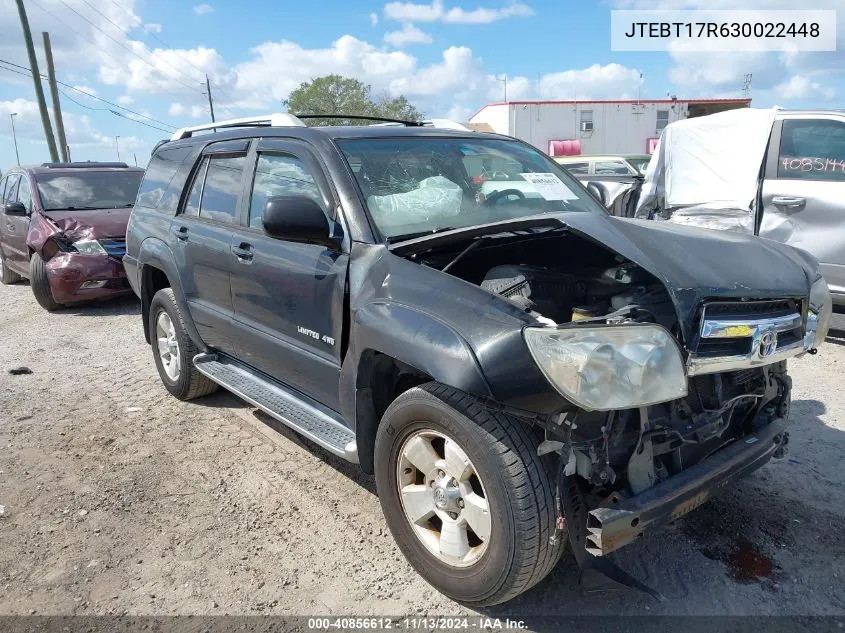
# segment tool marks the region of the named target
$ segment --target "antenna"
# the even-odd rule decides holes
[[[750,98],[751,87],[752,81],[752,73],[747,73],[744,77],[742,91],[743,98],[747,99]]]

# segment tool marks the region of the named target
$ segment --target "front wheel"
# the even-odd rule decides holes
[[[188,333],[185,324],[185,317],[176,301],[172,288],[165,288],[158,291],[151,301],[149,316],[150,339],[156,366],[163,384],[171,394],[182,400],[189,400],[212,393],[218,389],[218,385],[197,370],[193,363],[193,358],[200,352]]]
[[[559,560],[566,536],[550,541],[555,529],[554,498],[550,474],[536,451],[541,439],[528,425],[490,408],[478,399],[438,383],[428,383],[401,394],[385,412],[377,433],[375,449],[376,484],[385,519],[401,551],[417,571],[438,590],[454,600],[475,607],[497,604],[519,595],[544,578]]]
[[[46,264],[38,253],[33,253],[30,260],[30,285],[34,296],[39,305],[43,308],[49,311],[55,311],[62,307],[62,304],[56,302],[53,296],[46,270]]]

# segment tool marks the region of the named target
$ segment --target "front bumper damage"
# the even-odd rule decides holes
[[[122,263],[111,256],[61,252],[51,258],[46,264],[46,270],[53,296],[58,303],[72,303],[123,295],[131,292]]]
[[[767,463],[786,442],[785,428],[789,425],[787,418],[776,418],[765,427],[734,442],[702,461],[637,495],[606,507],[600,507],[590,511],[587,516],[585,549],[592,556],[604,556],[634,541],[646,531],[675,520],[695,509],[726,485],[752,472]]]

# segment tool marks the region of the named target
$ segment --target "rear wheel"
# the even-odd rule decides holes
[[[16,272],[11,270],[6,264],[2,251],[2,247],[0,247],[0,283],[7,285],[13,284],[20,281],[23,278]]]
[[[55,311],[63,306],[54,300],[46,271],[46,264],[38,253],[33,253],[30,262],[30,284],[34,297],[41,307],[49,311]]]
[[[504,602],[529,589],[549,573],[561,556],[566,537],[551,542],[556,520],[550,474],[536,451],[541,439],[524,423],[485,406],[482,401],[444,385],[429,383],[402,393],[388,408],[378,429],[375,450],[376,484],[385,519],[400,549],[415,569],[438,590],[454,600],[476,607]]]
[[[187,332],[184,315],[176,302],[172,288],[165,288],[158,291],[151,301],[149,325],[150,335],[155,363],[163,384],[171,394],[182,400],[189,400],[212,393],[219,388],[217,384],[198,371],[193,364],[193,358],[200,352]]]

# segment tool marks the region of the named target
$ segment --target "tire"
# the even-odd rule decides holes
[[[546,464],[536,453],[542,438],[525,423],[486,406],[483,401],[452,388],[436,383],[428,383],[404,392],[387,409],[378,428],[375,445],[375,475],[378,494],[386,521],[398,546],[415,570],[441,593],[467,606],[480,607],[502,603],[526,591],[545,577],[559,561],[566,542],[565,534],[551,544],[556,519],[552,478]],[[424,497],[427,488],[437,489],[440,480],[421,479],[421,469],[405,458],[417,441],[428,439],[445,466],[446,442],[453,442],[452,455],[461,449],[468,460],[458,460],[459,468],[474,470],[478,480],[469,493],[461,492],[456,523],[466,522],[469,535],[473,522],[463,516],[470,506],[470,494],[477,498],[480,487],[489,513],[489,537],[485,540],[474,533],[456,550],[462,553],[468,544],[471,553],[460,560],[444,560],[442,540],[439,555],[434,552],[428,528],[440,520],[442,534],[447,525],[439,511],[449,505],[439,506],[423,528],[415,527],[406,513],[402,495],[411,490]],[[439,497],[434,491],[434,504],[451,502],[445,493]],[[424,517],[423,507],[409,501],[408,506]],[[452,549],[452,537],[446,540],[446,549]],[[473,559],[475,549],[483,553]],[[439,434],[446,438],[440,446]]]
[[[163,384],[170,393],[181,400],[185,401],[207,395],[217,390],[219,386],[196,369],[192,360],[200,351],[188,334],[185,325],[185,317],[175,300],[172,288],[165,288],[158,291],[151,301],[149,325],[154,360]],[[168,321],[172,326],[172,336],[167,336],[170,342],[167,360],[161,350],[159,324],[160,318],[162,327]],[[178,363],[174,369],[173,361]]]
[[[54,311],[59,309],[64,306],[54,300],[46,271],[45,263],[38,253],[33,253],[30,260],[30,285],[34,296],[39,305],[43,308],[49,311]]]
[[[5,262],[2,252],[2,247],[0,247],[0,282],[4,285],[10,285],[19,282],[22,278],[22,276],[8,267]]]

